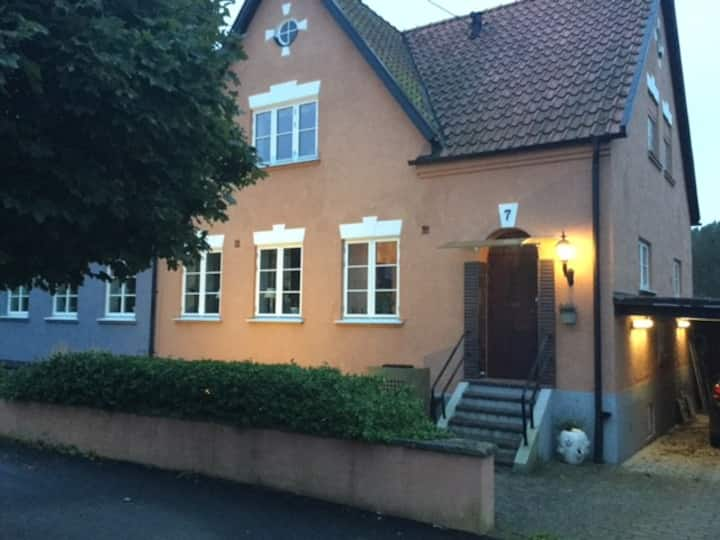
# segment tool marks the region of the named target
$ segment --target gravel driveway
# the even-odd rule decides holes
[[[656,540],[661,539],[684,540],[717,540],[720,536],[720,451],[709,447],[707,420],[700,416],[695,424],[679,428],[655,442],[622,466],[606,466],[586,465],[577,468],[554,463],[529,476],[500,471],[496,477],[496,536],[507,539],[578,540]]]

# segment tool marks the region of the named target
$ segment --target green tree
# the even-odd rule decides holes
[[[166,259],[171,268],[197,254],[206,244],[196,232],[200,224],[224,220],[235,191],[259,179],[255,152],[236,122],[239,111],[233,91],[237,82],[230,67],[244,56],[238,39],[221,31],[229,0],[4,0],[0,6],[0,289],[27,283],[50,288],[63,283],[81,284],[92,263],[111,266],[119,278],[147,268],[154,256]]]
[[[720,298],[720,222],[716,222],[692,231],[693,250],[693,277],[696,296]]]

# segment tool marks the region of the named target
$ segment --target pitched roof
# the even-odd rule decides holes
[[[335,5],[358,35],[375,55],[394,80],[408,100],[437,135],[438,127],[425,87],[416,67],[412,56],[402,33],[364,4],[356,0],[333,0]]]
[[[464,156],[602,136],[622,134],[624,112],[638,64],[653,0],[524,0],[484,12],[482,30],[477,38],[469,39],[468,17],[456,18],[406,32],[407,41],[435,108],[445,138],[441,156]]]
[[[630,117],[661,1],[665,13],[691,219],[694,225],[700,221],[674,5],[674,0],[521,0],[482,12],[482,30],[474,40],[469,37],[470,17],[459,17],[402,32],[376,14],[360,0],[323,0],[325,5],[423,135],[433,143],[432,155],[419,157],[416,164],[448,159],[458,159],[508,151],[624,136]],[[262,0],[246,0],[232,30],[244,33]]]

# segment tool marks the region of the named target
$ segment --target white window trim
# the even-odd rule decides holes
[[[268,244],[256,244],[255,314],[255,318],[249,322],[276,321],[285,321],[298,323],[303,322],[303,293],[304,271],[304,248],[302,243],[272,243]],[[282,303],[284,291],[284,250],[297,248],[301,249],[300,270],[299,309],[299,313],[295,314],[286,314],[282,313]],[[275,269],[276,275],[276,291],[275,289],[276,300],[275,313],[260,313],[259,309],[260,305],[260,280],[261,250],[277,250],[277,261]],[[295,231],[302,230],[304,239],[304,229],[296,229]]]
[[[672,279],[673,293],[676,298],[680,298],[682,295],[682,262],[678,259],[674,259],[673,262]]]
[[[298,84],[297,80],[295,80],[275,85],[271,85],[269,92],[249,96],[248,101],[250,110],[254,111],[264,109],[280,108],[285,105],[302,101],[317,101],[320,93],[321,85],[321,81],[314,81],[302,84]]]
[[[127,286],[126,282],[122,282],[120,295],[121,301],[121,313],[116,313],[110,312],[110,299],[111,281],[106,282],[105,307],[105,314],[102,320],[135,321],[136,319],[136,312],[128,313],[124,312],[127,296],[134,296],[136,302],[135,306],[137,310],[137,278],[135,275],[132,279],[136,279],[136,292],[132,295],[127,295]],[[113,277],[111,269],[109,267],[106,272],[111,277]]]
[[[368,240],[385,238],[399,241],[402,231],[403,220],[393,220],[381,221],[374,215],[369,217],[364,217],[361,223],[344,224],[340,225],[340,235],[342,240]]]
[[[363,239],[345,240],[343,251],[343,318],[341,322],[386,321],[396,324],[400,323],[400,299],[401,283],[400,276],[401,260],[400,237],[377,237]],[[378,242],[397,242],[396,278],[397,282],[395,289],[396,295],[396,314],[376,314],[375,298],[376,290],[376,246]],[[367,314],[354,314],[348,313],[348,300],[349,258],[349,246],[356,244],[368,244],[367,301]]]
[[[670,104],[666,101],[663,101],[662,106],[663,115],[668,125],[672,127],[673,123],[673,116]]]
[[[25,319],[29,318],[29,309],[30,289],[26,287],[22,286],[15,289],[19,291],[19,295],[14,295],[14,290],[8,289],[7,292],[7,301],[6,318]],[[16,311],[11,309],[12,299],[15,296],[22,298],[27,296],[28,306],[28,310],[18,310]],[[18,303],[22,304],[22,300]]]
[[[200,273],[198,299],[199,313],[186,313],[186,301],[185,301],[187,286],[187,268],[183,266],[182,296],[181,299],[181,317],[175,320],[186,321],[216,321],[220,320],[222,311],[222,298],[224,257],[222,249],[212,248],[211,237],[208,237],[207,240],[212,249],[201,254],[199,264],[199,275]],[[220,283],[218,292],[219,302],[218,313],[213,313],[209,314],[205,313],[206,280],[207,272],[207,255],[213,253],[220,253],[221,257],[219,274],[220,278]],[[222,247],[222,243],[218,244]]]
[[[401,281],[401,238],[403,220],[378,220],[378,216],[365,216],[360,223],[340,224],[339,229],[341,238],[344,242],[343,251],[343,278],[342,319],[336,322],[340,324],[392,324],[399,325],[404,324],[400,318],[401,308],[400,303]],[[377,241],[392,241],[397,242],[397,262],[396,313],[390,315],[375,315],[375,281],[374,277],[376,252],[375,248]],[[355,243],[370,243],[368,251],[368,315],[348,314],[347,309],[348,262],[349,245]]]
[[[649,93],[654,100],[656,104],[660,104],[660,91],[658,88],[655,77],[652,73],[647,73],[647,85]]]
[[[252,142],[253,146],[257,148],[257,141],[256,137],[257,133],[257,116],[266,113],[270,113],[270,159],[266,162],[260,162],[260,167],[268,167],[315,161],[319,159],[319,128],[320,118],[319,101],[316,99],[309,99],[282,103],[272,107],[262,108],[253,111]],[[286,108],[293,108],[292,133],[292,155],[290,159],[277,160],[277,111]],[[299,111],[301,106],[315,104],[315,140],[314,145],[315,151],[312,155],[300,156],[299,152],[300,148],[300,113]]]
[[[306,228],[286,229],[285,224],[274,225],[271,231],[258,231],[253,234],[254,243],[256,247],[269,248],[275,246],[288,246],[291,244],[298,244],[300,248],[304,242]]]
[[[638,241],[638,248],[640,279],[640,285],[639,289],[642,291],[651,292],[652,277],[651,268],[652,255],[651,254],[651,244],[643,239]],[[643,255],[643,248],[647,255],[647,261],[645,262]],[[647,277],[646,281],[642,278]]]
[[[69,306],[69,301],[72,296],[77,298],[77,311],[73,312],[68,311],[60,312],[57,311],[57,300],[59,296],[57,293],[52,296],[52,316],[45,319],[48,320],[78,320],[79,304],[79,288],[75,288],[76,293],[72,294],[73,287],[67,286],[65,294],[66,306]]]

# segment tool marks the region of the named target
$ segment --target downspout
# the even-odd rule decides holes
[[[154,258],[152,263],[151,286],[151,298],[150,311],[149,332],[148,355],[152,358],[155,354],[155,345],[156,323],[157,297],[157,279],[158,275],[157,262],[157,258]]]
[[[593,142],[592,173],[592,187],[593,239],[595,252],[594,257],[593,290],[594,348],[594,404],[595,420],[594,437],[595,441],[594,450],[594,462],[599,464],[604,462],[604,431],[603,390],[602,339],[600,263],[600,180],[600,138],[595,138]]]

